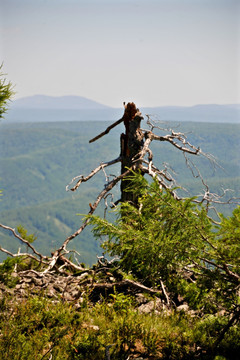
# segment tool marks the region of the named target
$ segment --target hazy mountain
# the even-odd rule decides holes
[[[36,96],[31,96],[18,99],[12,102],[12,108],[45,109],[79,109],[77,110],[86,109],[105,109],[110,108],[107,106],[81,96],[63,96],[57,97],[42,95],[34,95]]]
[[[240,104],[223,105],[207,104],[202,105],[197,105],[190,107],[171,106],[148,108],[143,109],[146,114],[149,114],[161,120],[186,121],[206,122],[227,123],[240,123]]]
[[[78,96],[70,96],[54,97],[42,95],[37,95],[28,97],[21,98],[12,102],[10,109],[5,117],[7,122],[44,122],[67,121],[111,121],[113,122],[121,118],[123,111],[123,107],[113,108],[107,106],[86,98]],[[221,105],[209,104],[198,105],[190,107],[172,106],[146,107],[141,107],[141,104],[137,104],[144,116],[147,114],[151,115],[153,119],[165,121],[175,121],[179,122],[186,121],[202,122],[223,123],[240,123],[240,104]]]

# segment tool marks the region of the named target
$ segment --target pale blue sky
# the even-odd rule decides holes
[[[123,101],[135,101],[139,107],[148,106],[177,105],[193,105],[203,103],[240,103],[240,61],[239,57],[240,1],[236,0],[0,0],[0,61],[4,61],[4,71],[8,73],[8,77],[16,86],[16,98],[38,94],[57,96],[68,95],[80,95],[110,106],[121,107]]]

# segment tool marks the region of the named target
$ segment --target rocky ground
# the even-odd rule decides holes
[[[0,282],[0,299],[8,295],[18,301],[27,297],[37,295],[42,295],[54,301],[64,301],[73,303],[76,308],[80,307],[86,296],[87,295],[90,302],[95,303],[108,296],[116,291],[122,293],[135,297],[138,310],[143,313],[149,313],[154,311],[156,314],[162,311],[170,312],[173,305],[168,303],[163,291],[152,289],[132,280],[124,279],[118,273],[116,277],[113,274],[115,270],[112,272],[104,268],[97,271],[92,269],[84,271],[80,274],[70,275],[51,273],[42,274],[32,270],[23,271],[18,273],[13,273],[12,277],[16,279],[16,285],[10,288],[4,284]],[[179,297],[174,307],[181,311],[189,311],[188,305]]]

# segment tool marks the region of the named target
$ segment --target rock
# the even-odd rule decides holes
[[[138,307],[138,311],[141,313],[150,313],[154,311],[157,315],[163,308],[163,305],[160,299],[155,299],[157,300],[152,300],[147,303],[143,304]]]
[[[20,277],[19,276],[17,272],[16,272],[14,272],[10,275],[14,278]]]
[[[33,277],[32,280],[34,284],[34,285],[39,286],[41,286],[45,284],[44,280],[40,278]]]
[[[73,301],[74,300],[72,296],[67,292],[63,292],[65,293],[62,295],[63,300],[66,301]]]
[[[49,288],[51,289],[48,289],[47,294],[48,297],[50,298],[54,297],[54,298],[58,297],[56,295],[56,293],[53,288]]]
[[[15,290],[11,288],[11,289],[6,287],[5,285],[0,283],[0,298],[2,298],[6,296],[6,294],[11,295],[13,295],[14,291]]]
[[[74,306],[75,310],[80,310],[81,309],[81,305],[79,303],[75,303]]]
[[[20,284],[20,286],[23,290],[24,289],[28,288],[28,283],[23,282],[23,283]]]
[[[99,331],[100,327],[99,329],[99,326],[95,325],[89,325],[89,328],[95,331]]]
[[[75,299],[77,299],[79,297],[80,293],[79,294],[79,289],[73,289],[75,290],[71,291],[71,296]]]
[[[145,295],[141,293],[137,293],[139,294],[136,294],[136,300],[138,304],[143,305],[141,304],[145,304],[149,301],[148,300],[145,296]]]
[[[31,283],[32,282],[32,278],[31,277],[29,278],[30,277],[26,278],[25,277],[21,279],[20,283]]]
[[[27,294],[25,290],[21,288],[22,289],[18,289],[17,294],[17,295],[23,297],[24,299],[27,295]]]
[[[89,329],[91,329],[95,331],[99,331],[100,327],[99,329],[99,326],[86,323],[83,323],[82,326],[82,328]]]
[[[188,312],[189,310],[189,306],[187,304],[183,304],[177,307],[177,311],[181,311]]]
[[[54,284],[53,287],[57,292],[61,292],[61,294],[64,290],[64,287],[59,285],[60,284]]]

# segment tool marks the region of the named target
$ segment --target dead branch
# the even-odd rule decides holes
[[[160,282],[162,290],[162,291],[164,295],[168,306],[170,305],[170,302],[169,297],[167,293],[164,285],[162,280],[160,278]]]
[[[93,170],[91,172],[88,176],[84,177],[85,176],[81,175],[74,177],[71,181],[66,187],[66,191],[70,191],[68,190],[75,191],[80,186],[82,182],[86,182],[99,172],[100,170],[104,170],[104,168],[112,165],[121,161],[121,157],[119,155],[119,157],[115,159],[108,162],[102,163],[97,167]],[[69,188],[69,187],[75,180],[79,179],[76,184],[75,186],[70,189]]]
[[[89,223],[90,222],[90,218],[88,216],[93,214],[100,202],[111,189],[121,180],[130,173],[131,169],[129,169],[124,173],[115,178],[107,184],[106,185],[105,187],[99,194],[93,205],[91,205],[91,208],[87,215],[86,219],[80,228],[67,238],[65,240],[60,248],[53,253],[50,263],[48,267],[44,272],[45,274],[49,271],[55,266],[58,259],[60,255],[63,251],[66,252],[66,247],[70,241],[79,235],[85,228]]]
[[[59,257],[57,261],[57,263],[60,267],[61,264],[61,266],[60,270],[65,267],[66,267],[73,271],[83,271],[85,270],[82,266],[78,265],[75,264],[63,255],[59,255]],[[70,253],[70,251],[68,251],[64,253]],[[52,254],[53,256],[53,253]]]
[[[185,135],[182,133],[176,133],[172,131],[171,135],[159,136],[150,131],[146,131],[144,135],[145,137],[145,141],[140,152],[133,158],[133,162],[140,161],[141,163],[144,159],[147,153],[148,153],[148,160],[149,162],[153,160],[153,156],[152,152],[149,147],[151,143],[153,140],[164,141],[170,142],[172,145],[176,147],[184,153],[189,153],[193,155],[197,155],[201,154],[205,156],[208,156],[202,152],[200,148],[197,148],[193,145],[187,141]],[[179,143],[175,142],[179,140]]]
[[[153,140],[164,141],[166,141],[170,143],[177,148],[182,151],[188,153],[195,155],[202,153],[201,149],[199,147],[197,148],[191,144],[187,141],[184,134],[182,133],[174,133],[173,130],[171,135],[160,136],[153,134],[155,133],[150,133],[152,134],[151,136]],[[179,145],[176,141],[177,139],[180,143]]]
[[[160,170],[154,165],[153,164],[151,160],[151,163],[143,159],[142,162],[142,163],[147,165],[149,168],[149,165],[151,165],[151,169],[158,175],[161,177],[162,177],[168,182],[176,185],[176,182],[174,178],[172,177],[167,168],[167,164],[164,163],[164,170]]]
[[[143,174],[144,173],[150,175],[152,178],[157,179],[160,189],[164,188],[165,190],[169,191],[172,196],[176,199],[178,200],[182,200],[181,199],[174,190],[172,190],[171,186],[168,186],[163,179],[156,174],[158,173],[151,171],[149,171],[149,167],[142,167]]]
[[[114,128],[114,127],[118,125],[125,120],[124,119],[122,116],[122,118],[112,124],[108,127],[107,128],[107,129],[95,137],[90,140],[89,139],[89,143],[91,143],[97,140],[110,132],[110,130]]]
[[[153,157],[152,152],[151,153],[149,147],[153,139],[153,133],[149,131],[145,133],[145,139],[146,139],[142,148],[142,149],[133,159],[134,162],[138,161],[142,161],[147,153],[149,154],[149,160],[152,160]]]
[[[139,109],[137,109],[134,103],[128,103],[126,106],[125,101],[123,104],[125,109],[123,117],[109,126],[107,129],[89,141],[89,143],[91,143],[97,140],[107,134],[108,134],[111,129],[118,125],[123,121],[126,127],[126,121],[128,122],[134,118],[136,116],[140,116],[141,114],[139,111]]]
[[[112,193],[109,193],[105,195],[104,198],[105,207],[104,210],[104,218],[106,218],[107,210],[109,206],[108,202],[108,198],[109,196],[111,200],[110,201],[110,208],[112,208],[116,207],[114,200],[113,202],[114,196]]]
[[[29,253],[21,253],[20,251],[17,253],[13,253],[5,249],[0,246],[0,251],[7,254],[8,255],[12,257],[21,257],[30,258],[40,263],[45,264],[49,264],[45,261],[40,259]]]
[[[239,198],[233,197],[225,202],[220,200],[230,189],[223,190],[223,195],[221,195],[210,193],[209,187],[206,182],[203,178],[199,170],[195,164],[189,159],[188,160],[187,154],[196,155],[201,155],[207,158],[215,166],[219,166],[213,156],[209,154],[205,153],[198,147],[196,147],[186,140],[185,134],[179,132],[177,133],[171,130],[171,134],[166,135],[162,136],[158,136],[151,131],[145,131],[144,138],[145,136],[145,141],[140,152],[132,158],[132,163],[139,162],[148,166],[146,167],[142,166],[141,168],[143,172],[149,174],[152,178],[156,178],[161,186],[166,189],[170,191],[175,198],[180,199],[182,197],[177,196],[176,192],[171,190],[173,185],[177,187],[175,179],[165,170],[167,169],[161,171],[153,165],[153,154],[149,147],[153,140],[164,141],[170,142],[174,146],[181,150],[185,158],[186,164],[190,170],[194,178],[199,178],[206,189],[204,194],[200,195],[202,199],[198,199],[192,200],[197,203],[201,203],[206,202],[206,207],[209,211],[209,203],[224,204],[239,204]],[[151,129],[156,128],[160,129],[159,127],[152,124],[148,118],[147,122],[151,128]],[[148,160],[145,159],[145,157],[148,153]]]
[[[147,120],[147,122],[146,122],[152,132],[155,129],[157,129],[161,131],[170,132],[172,132],[173,129],[169,127],[161,127],[158,125],[156,125],[156,123],[161,124],[166,124],[166,122],[158,119],[156,118],[156,120],[153,120],[153,117],[157,117],[155,116],[157,115],[146,114]],[[178,123],[177,125],[173,127],[177,128],[181,125],[179,124]]]
[[[228,189],[222,189],[222,194],[220,195],[215,193],[211,193],[209,187],[207,183],[204,179],[200,171],[194,163],[189,159],[188,158],[184,152],[185,162],[186,160],[186,165],[190,170],[194,178],[199,178],[201,181],[206,190],[205,190],[204,194],[201,194],[197,196],[200,197],[200,200],[196,199],[192,201],[199,203],[201,204],[205,202],[207,210],[212,209],[218,214],[216,210],[213,206],[211,207],[208,205],[213,204],[239,204],[239,198],[235,197],[231,197],[230,199],[226,200],[220,200],[223,199],[227,192],[230,192],[234,190]],[[208,157],[211,162],[214,158],[212,157]]]
[[[44,258],[46,261],[48,258],[48,257],[43,255],[36,250],[33,246],[33,245],[16,233],[15,229],[11,228],[11,227],[0,224],[0,227],[6,230],[8,230],[12,232],[15,237],[16,238],[20,240],[23,243],[29,248],[33,251],[33,253],[39,257],[41,262],[43,262]],[[38,261],[40,260],[36,258],[37,262]],[[29,255],[31,255],[30,253]]]
[[[147,287],[138,282],[133,281],[133,280],[126,279],[124,280],[119,282],[111,283],[97,283],[93,284],[93,288],[91,289],[90,298],[96,300],[96,298],[100,298],[101,295],[106,297],[106,295],[114,292],[115,291],[124,292],[128,292],[129,290],[147,293],[153,295],[157,295],[162,296],[162,291],[155,289]]]

